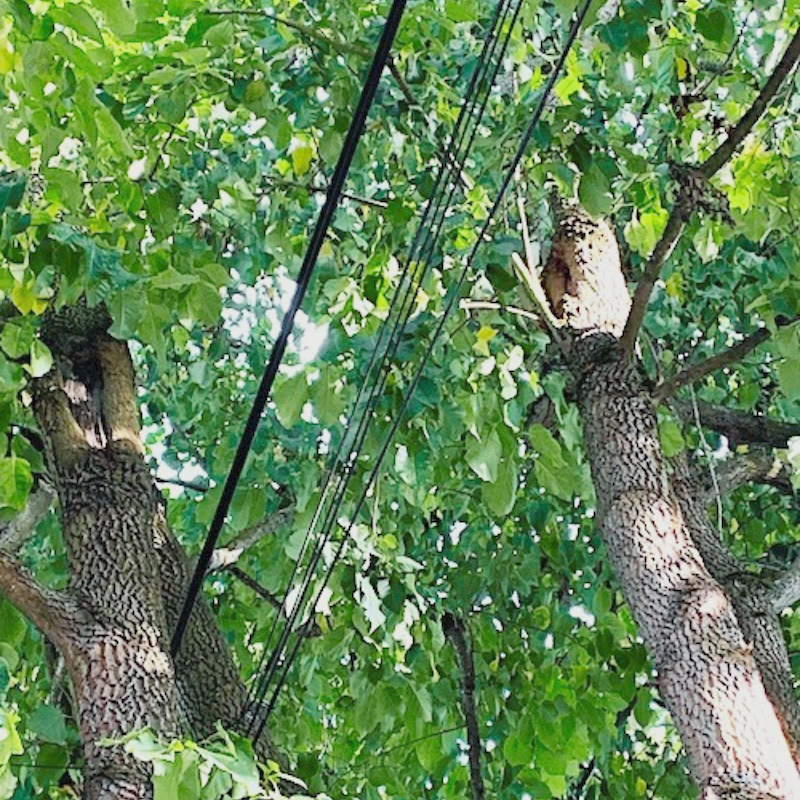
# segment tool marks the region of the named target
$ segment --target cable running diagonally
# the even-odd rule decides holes
[[[406,0],[393,0],[376,52],[331,181],[329,191],[313,232],[309,246],[298,276],[296,288],[258,390],[200,556],[174,634],[171,647],[173,658],[177,653],[232,500],[288,342],[297,312],[300,308],[312,276],[318,256],[337,207],[347,174],[359,141],[406,4]]]
[[[349,424],[326,474],[322,494],[285,593],[287,598],[330,492],[334,492],[318,541],[314,549],[289,617],[273,651],[271,645],[279,618],[274,620],[251,693],[248,707],[256,706],[265,693],[307,598],[310,584],[336,518],[377,402],[381,397],[389,371],[384,370],[383,378],[371,381],[370,377],[374,370],[380,371],[396,352],[407,320],[411,314],[416,291],[427,272],[433,250],[457,185],[453,178],[459,175],[473,142],[508,41],[506,36],[499,58],[495,58],[499,40],[495,32],[503,26],[511,8],[516,6],[513,16],[515,22],[521,1],[509,2],[505,0],[498,5],[479,60],[479,68],[474,72],[449,145],[450,150],[456,154],[440,167],[434,190],[411,246],[396,294],[403,294],[399,307],[396,300],[391,304],[389,316],[382,326],[364,379],[361,383]],[[483,89],[483,100],[476,96],[476,87]],[[256,716],[251,713],[249,722],[254,726]],[[369,397],[363,399],[366,387],[370,388]]]
[[[346,449],[348,459],[309,563],[287,622],[273,652],[269,648],[277,620],[273,626],[258,673],[259,677],[252,688],[250,705],[253,712],[263,699],[277,669],[282,665],[284,678],[289,666],[282,658],[287,641],[294,631],[300,612],[305,608],[312,580],[332,532],[350,478],[378,401],[383,395],[389,371],[385,368],[383,373],[372,386],[365,410],[360,416],[352,438],[349,425],[343,441],[353,442]],[[498,4],[491,36],[485,41],[480,72],[474,73],[470,89],[483,82],[485,90],[482,100],[466,98],[452,138],[460,152],[466,139],[466,147],[458,155],[456,161],[462,164],[471,148],[518,15],[522,5],[519,1]],[[412,244],[407,265],[413,262],[416,268],[405,290],[387,345],[380,360],[382,365],[395,356],[406,323],[412,314],[416,291],[428,270],[432,253],[456,188],[456,182],[450,182],[449,189],[431,198],[427,209],[435,218],[432,226],[422,223]],[[510,12],[511,20],[500,48],[499,56],[495,58],[500,40],[493,31],[503,27]],[[263,710],[250,716],[251,724],[256,725],[256,718],[263,720]],[[391,314],[381,331],[380,342],[389,326]],[[275,693],[265,711],[267,716],[274,706]],[[447,171],[441,170],[437,182],[437,187]],[[373,362],[380,351],[380,343],[373,352]],[[267,667],[261,666],[269,655]],[[471,132],[469,124],[475,116]],[[403,290],[402,280],[397,294]],[[478,114],[474,113],[476,106],[480,107]],[[294,582],[295,572],[290,583]]]
[[[465,278],[481,244],[484,240],[507,191],[511,181],[528,147],[553,88],[582,24],[592,0],[584,0],[569,31],[557,63],[549,77],[532,118],[524,133],[491,209],[469,256],[465,260],[456,283],[448,293],[450,297],[411,382],[404,396],[400,409],[390,430],[385,438],[381,449],[350,519],[348,526],[344,531],[333,559],[311,605],[312,609],[316,606],[330,576],[332,567],[341,555],[348,540],[357,516],[364,504],[393,438],[402,421],[406,410],[431,355],[433,347],[443,331],[447,320],[458,302]],[[267,706],[267,714],[274,706],[280,689],[285,681],[288,671],[303,641],[299,637],[285,661],[284,669]],[[263,718],[257,736],[262,732],[267,718]]]

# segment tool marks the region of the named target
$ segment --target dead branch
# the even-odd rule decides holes
[[[729,440],[731,448],[741,444],[760,444],[775,448],[787,448],[789,438],[800,436],[800,424],[774,420],[745,411],[730,409],[699,401],[697,407],[702,425],[723,435]],[[687,401],[677,400],[673,402],[673,407],[680,416],[690,422],[694,419],[693,404]]]
[[[630,312],[621,340],[621,345],[629,357],[633,352],[638,333],[642,324],[651,293],[663,265],[676,245],[691,212],[690,195],[685,191],[681,191],[669,217],[665,230],[650,257],[636,288]],[[800,56],[800,29],[787,47],[779,63],[750,108],[730,131],[727,138],[704,163],[697,168],[698,177],[708,180],[730,159],[738,147],[764,113]]]
[[[463,710],[465,718],[469,751],[468,752],[473,800],[485,800],[485,792],[481,769],[481,746],[475,698],[475,674],[472,649],[467,641],[466,622],[456,615],[446,611],[442,623],[444,632],[453,645],[459,667]]]
[[[501,313],[507,313],[514,316],[518,316],[537,323],[541,322],[540,316],[533,312],[514,306],[504,305],[500,303],[492,301],[474,301],[465,299],[460,301],[460,307],[469,313],[474,311],[489,310],[495,310]]]

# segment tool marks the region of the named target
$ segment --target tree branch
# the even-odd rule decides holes
[[[43,634],[60,647],[66,645],[65,632],[73,630],[80,618],[85,614],[66,592],[51,590],[42,587],[15,556],[4,550],[0,550],[0,590]]]
[[[475,699],[475,676],[472,650],[467,642],[465,622],[457,615],[447,612],[443,616],[443,631],[450,640],[456,653],[456,659],[459,665],[463,712],[464,712],[469,750],[469,762],[473,800],[485,800],[485,792],[481,770],[481,745]]]
[[[687,367],[672,378],[656,387],[653,396],[658,403],[674,395],[677,391],[685,386],[695,383],[707,375],[725,367],[736,364],[763,342],[770,338],[770,331],[766,328],[760,328],[733,346],[701,362]],[[777,324],[779,328],[794,324],[799,318],[792,319],[782,319]]]
[[[465,299],[460,301],[460,307],[468,312],[484,310],[495,310],[500,312],[522,317],[526,319],[537,323],[541,323],[541,317],[536,313],[520,308],[513,306],[504,305],[500,303],[491,301],[473,301]]]
[[[624,350],[630,356],[633,351],[639,330],[642,324],[651,293],[663,265],[673,250],[688,220],[690,195],[684,187],[670,214],[665,230],[655,248],[637,285],[628,319],[620,342]],[[791,71],[800,56],[800,30],[798,30],[786,50],[781,60],[750,108],[729,133],[727,138],[705,162],[696,169],[697,177],[708,180],[730,159],[738,147],[766,110],[783,82]]]
[[[752,447],[745,453],[738,453],[722,462],[715,469],[718,490],[721,496],[728,495],[743,485],[752,484],[764,484],[772,486],[785,493],[794,494],[787,465],[775,457],[770,449]],[[710,506],[716,499],[716,488],[707,482],[699,469],[691,468],[696,483],[703,488],[698,497],[698,503],[704,507]]]
[[[695,383],[707,375],[723,368],[737,363],[759,345],[770,337],[769,331],[765,328],[761,328],[735,345],[696,364],[688,366],[670,379],[656,387],[653,397],[656,402],[660,402],[669,397],[673,396],[677,391],[685,386]]]
[[[717,149],[699,168],[704,177],[709,178],[715,174],[732,156],[741,143],[768,108],[771,101],[777,93],[785,79],[793,69],[800,55],[800,29],[798,29],[785,51],[783,56],[757,98],[746,113],[730,131],[727,138]]]
[[[16,552],[20,548],[33,532],[41,520],[49,511],[56,497],[55,491],[49,484],[41,483],[38,487],[29,497],[25,507],[18,515],[0,528],[0,548],[12,553]]]
[[[698,402],[697,406],[701,423],[705,426],[725,436],[729,440],[731,447],[741,444],[760,444],[775,448],[787,448],[789,438],[800,436],[800,424],[773,420],[766,417],[755,415],[745,411],[730,409],[704,402]],[[693,404],[687,401],[675,400],[672,405],[680,416],[689,421],[693,421]]]
[[[272,185],[281,186],[302,190],[308,193],[321,194],[328,194],[328,188],[323,186],[316,186],[297,182],[285,179],[280,179],[267,176],[263,179]],[[384,201],[367,198],[343,191],[340,195],[344,198],[364,205],[381,209],[387,209],[388,203]]]
[[[213,553],[209,565],[209,573],[231,566],[236,563],[246,550],[266,535],[274,534],[292,518],[292,510],[288,508],[277,512],[268,519],[243,531],[224,547],[217,548]]]
[[[783,610],[792,606],[800,600],[800,558],[796,558],[792,563],[774,583],[771,592],[771,601],[772,607],[775,613],[779,613]]]

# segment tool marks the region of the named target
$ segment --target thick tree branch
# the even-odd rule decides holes
[[[31,535],[42,518],[48,513],[56,498],[55,490],[47,484],[42,483],[31,493],[24,509],[15,517],[0,528],[0,548],[12,553],[16,552]]]
[[[74,629],[78,622],[85,614],[66,592],[54,591],[42,587],[16,557],[7,551],[0,550],[0,590],[43,634],[60,647],[65,645],[67,632]]]
[[[485,792],[481,769],[481,746],[475,698],[475,674],[472,650],[467,641],[465,622],[457,615],[447,612],[443,618],[443,631],[450,640],[455,651],[460,673],[461,694],[469,749],[468,753],[473,800],[485,800]]]
[[[760,328],[731,347],[696,364],[688,366],[672,378],[657,386],[654,392],[654,399],[659,402],[674,395],[677,391],[685,386],[693,384],[710,374],[725,367],[733,365],[739,362],[760,344],[770,338],[770,331],[766,328]],[[796,317],[791,319],[785,318],[776,321],[777,327],[782,328],[796,323],[800,318]]]
[[[700,170],[704,177],[709,178],[715,174],[732,156],[741,143],[768,108],[771,101],[777,93],[786,78],[793,69],[800,55],[800,29],[798,29],[785,51],[783,56],[757,98],[746,113],[730,131],[727,138],[707,160],[701,165]]]
[[[775,448],[787,448],[789,438],[800,436],[800,424],[773,420],[744,411],[726,408],[699,401],[697,408],[702,425],[724,435],[729,441],[731,448],[741,444],[760,444]],[[690,422],[694,419],[693,402],[677,400],[672,403],[674,408],[680,416]]]
[[[628,355],[632,354],[653,288],[663,265],[676,245],[691,212],[690,194],[682,189],[669,217],[666,228],[654,250],[637,285],[628,319],[621,340],[623,348]],[[782,84],[795,65],[800,55],[800,30],[797,30],[775,70],[750,108],[728,134],[727,138],[705,162],[696,169],[697,177],[707,180],[712,177],[732,156],[741,143],[766,110]]]

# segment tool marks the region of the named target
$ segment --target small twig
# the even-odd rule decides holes
[[[664,232],[653,252],[637,285],[628,319],[621,340],[622,349],[630,358],[634,349],[639,330],[642,324],[651,293],[663,265],[673,250],[686,224],[690,210],[687,206],[688,198],[682,193],[672,210]],[[785,79],[792,70],[800,54],[800,31],[798,29],[776,68],[749,109],[731,130],[726,139],[703,164],[697,168],[698,176],[708,180],[730,159],[738,147],[764,113]]]
[[[309,193],[324,194],[328,194],[328,188],[323,186],[316,186],[297,182],[285,179],[280,179],[267,176],[263,179],[272,185],[283,186],[299,189]],[[382,209],[386,209],[389,205],[384,201],[362,197],[348,192],[342,191],[341,196],[346,199],[368,206]]]
[[[156,477],[156,483],[161,484],[174,485],[200,493],[206,493],[209,489],[209,484],[182,480],[178,478],[164,478]]]
[[[522,317],[541,324],[541,317],[536,313],[514,306],[504,305],[498,302],[490,301],[481,301],[461,300],[460,307],[468,312],[486,310],[495,310],[500,312]]]
[[[226,570],[262,598],[266,600],[272,607],[280,611],[283,609],[283,605],[279,599],[272,593],[264,587],[255,579],[235,565],[229,565]]]
[[[699,434],[704,454],[706,456],[717,509],[718,530],[721,532],[723,528],[723,516],[722,497],[715,467],[713,460],[713,452],[709,445],[702,428],[696,395],[694,387],[690,385],[691,397],[694,418]]]
[[[166,149],[173,138],[177,130],[177,127],[173,125],[170,129],[168,134],[160,149],[156,157],[153,165],[147,177],[147,182],[152,182],[160,164],[160,162],[166,151]]]
[[[459,665],[463,712],[464,712],[469,751],[468,753],[473,800],[485,800],[485,792],[481,769],[481,746],[475,697],[475,674],[472,649],[467,641],[466,624],[459,616],[446,611],[443,618],[443,631],[450,640],[456,653],[456,659]]]
[[[723,368],[737,363],[759,345],[770,337],[770,331],[766,328],[761,328],[730,348],[714,355],[703,361],[685,368],[672,378],[657,386],[653,394],[654,400],[660,402],[667,398],[672,397],[677,391],[685,386],[693,384],[710,374]]]

